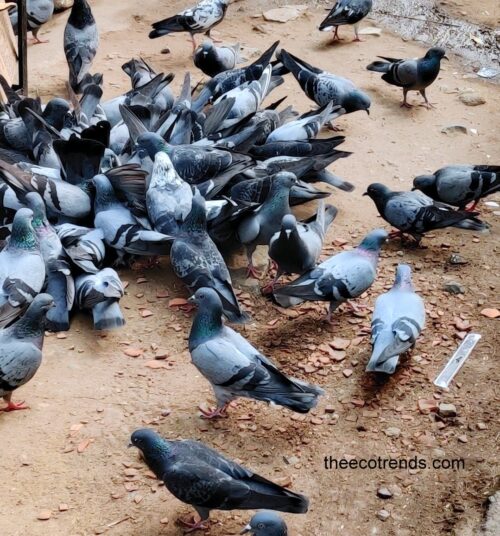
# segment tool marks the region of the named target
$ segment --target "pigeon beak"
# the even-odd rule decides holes
[[[365,110],[368,115],[370,115],[370,111],[371,110],[367,109]]]
[[[135,446],[131,443],[130,442],[127,446],[127,448],[131,448]]]
[[[192,304],[195,304],[196,303],[196,299],[194,295],[190,296],[192,297],[189,297],[187,301]]]
[[[366,196],[368,195],[368,194],[367,190],[366,192],[365,192],[361,195]]]
[[[246,534],[252,531],[252,527],[250,525],[246,525],[242,531],[241,530],[240,535]]]
[[[291,230],[290,229],[286,229],[285,231],[287,238],[288,239],[289,239],[291,234]]]
[[[445,55],[444,54],[443,59],[444,59],[448,61],[449,61],[449,58]]]

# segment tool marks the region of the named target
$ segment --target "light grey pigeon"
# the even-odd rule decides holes
[[[13,391],[30,381],[39,369],[42,359],[42,351],[44,336],[44,321],[47,313],[55,305],[51,296],[47,294],[39,294],[33,300],[23,317],[10,327],[0,330],[0,395],[7,402],[7,406],[0,410],[6,412],[28,409],[24,402],[16,403],[11,400]]]
[[[391,191],[387,186],[379,183],[369,184],[367,191],[362,195],[368,195],[374,202],[380,215],[389,223],[398,229],[400,233],[394,233],[402,237],[404,233],[411,235],[418,245],[422,239],[423,235],[427,232],[448,227],[455,227],[479,232],[488,229],[486,225],[475,217],[479,213],[456,210],[449,206],[435,201],[420,191],[400,192]]]
[[[200,442],[189,440],[173,441],[165,440],[152,429],[138,429],[131,435],[131,444],[140,450],[146,463],[156,476],[165,483],[165,487],[179,500],[194,507],[200,517],[199,521],[188,522],[179,520],[190,532],[205,529],[211,510],[238,510],[257,509],[263,507],[279,511],[298,514],[308,512],[309,501],[306,497],[278,485],[240,465]]]
[[[240,242],[245,246],[248,262],[247,275],[258,278],[259,276],[253,264],[253,254],[258,245],[268,245],[274,233],[280,229],[282,220],[285,215],[291,213],[289,198],[290,198],[290,191],[296,182],[295,174],[286,172],[280,172],[275,177],[272,183],[268,196],[262,205],[253,213],[243,219],[239,225],[237,231],[237,235]]]
[[[45,264],[40,249],[39,243],[32,225],[33,213],[29,208],[21,208],[15,215],[12,227],[12,232],[7,245],[0,253],[0,328],[7,326],[18,318],[33,300],[36,295],[40,293],[45,282],[46,273]]]
[[[455,206],[462,210],[471,202],[472,206],[466,210],[473,211],[478,204],[479,200],[500,190],[500,166],[482,165],[451,165],[440,169],[433,174],[419,176],[414,179],[413,186],[436,201]]]
[[[152,39],[173,33],[180,32],[187,32],[190,34],[193,46],[193,54],[197,46],[194,35],[200,33],[205,33],[209,38],[211,29],[223,20],[230,0],[200,0],[195,7],[186,9],[175,15],[152,24],[153,30],[149,33],[149,38]]]
[[[388,374],[394,374],[400,355],[406,352],[415,345],[417,339],[425,325],[425,309],[423,300],[414,290],[412,282],[410,265],[401,264],[397,266],[395,282],[391,289],[377,298],[372,318],[372,339],[373,351],[366,368],[367,372],[382,372]]]
[[[264,510],[254,515],[249,522],[239,534],[251,534],[254,536],[288,536],[288,532],[286,523],[279,515],[272,511]]]
[[[243,323],[249,321],[249,315],[242,311],[234,292],[229,271],[224,260],[217,247],[208,234],[204,199],[196,190],[192,202],[192,207],[190,213],[181,226],[180,231],[172,245],[170,256],[172,267],[175,273],[189,289],[194,294],[200,287],[210,287],[218,294],[223,305],[224,314],[230,322]]]
[[[358,30],[359,22],[368,15],[372,8],[372,0],[337,0],[329,13],[319,26],[319,30],[324,32],[334,30],[333,40],[341,40],[338,33],[340,25],[353,25],[356,38],[352,41],[362,41],[359,37]]]
[[[439,47],[435,47],[428,50],[425,56],[419,59],[411,59],[405,60],[379,56],[383,61],[376,61],[367,66],[367,70],[383,73],[382,79],[388,83],[402,88],[404,97],[401,107],[411,108],[413,105],[407,102],[407,95],[408,91],[419,91],[424,99],[427,108],[432,108],[433,106],[428,100],[426,94],[426,88],[434,82],[439,74],[441,61],[443,58],[447,59],[445,50]]]
[[[97,51],[99,43],[99,32],[93,15],[87,0],[74,0],[73,6],[64,31],[64,49],[69,69],[69,82],[73,90],[77,93],[81,91],[81,84],[87,74],[88,74]]]
[[[212,385],[218,406],[212,411],[202,411],[206,419],[224,416],[230,402],[240,396],[283,406],[298,413],[307,413],[317,405],[318,397],[324,393],[321,388],[287,376],[280,371],[273,363],[256,349],[243,337],[223,323],[222,318],[223,313],[221,300],[216,292],[209,288],[200,288],[190,300],[198,306],[189,337],[189,348],[193,364]]]
[[[376,277],[378,261],[381,247],[388,238],[387,232],[382,229],[378,229],[369,233],[355,250],[341,252],[331,257],[294,281],[275,290],[274,295],[278,303],[285,308],[306,301],[330,301],[327,319],[330,322],[332,313],[344,302],[358,297],[371,287]]]
[[[320,201],[316,216],[305,222],[298,222],[293,214],[288,214],[283,217],[280,230],[274,234],[269,243],[269,256],[277,265],[276,277],[263,291],[273,291],[275,285],[282,274],[302,274],[314,268],[321,254],[323,244],[327,230],[334,220],[337,214],[337,209],[331,205],[325,205],[324,201]]]
[[[86,273],[96,274],[102,267],[104,259],[106,253],[104,241],[104,235],[102,229],[93,229],[72,224],[66,223],[56,227],[56,231],[67,254],[73,263]]]
[[[54,0],[27,0],[26,5],[27,14],[28,30],[32,32],[34,44],[47,43],[48,41],[41,40],[38,36],[39,29],[52,18],[54,10]],[[18,11],[17,6],[8,12],[13,28],[15,34],[18,35]]]
[[[222,72],[235,68],[237,64],[241,62],[240,53],[240,45],[216,47],[211,40],[207,40],[195,50],[193,58],[195,66],[197,67],[205,74],[212,77]]]
[[[84,310],[91,310],[93,318],[94,329],[99,330],[107,330],[121,327],[126,323],[119,305],[119,300],[124,296],[124,287],[116,271],[110,268],[105,268],[95,274],[83,274],[77,277],[75,282],[76,286],[76,304],[79,309]]]

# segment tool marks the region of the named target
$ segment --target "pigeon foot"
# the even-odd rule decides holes
[[[225,404],[224,406],[215,408],[216,409],[211,410],[207,410],[205,409],[201,406],[199,406],[199,410],[200,410],[202,414],[201,418],[208,420],[219,418],[226,418],[227,416],[226,412],[229,405],[230,404]]]
[[[261,278],[261,274],[258,271],[253,264],[249,264],[247,268],[246,276],[247,278],[251,277],[258,280]]]
[[[31,409],[26,405],[24,401],[16,403],[13,402],[9,400],[7,406],[3,408],[0,408],[0,412],[8,412]]]
[[[187,521],[180,518],[177,520],[179,524],[188,529],[183,532],[187,534],[200,530],[207,530],[208,526],[205,524],[203,520],[196,522],[194,517],[193,516],[192,521]]]
[[[401,103],[400,107],[403,108],[412,109],[414,106],[411,104],[405,101]]]

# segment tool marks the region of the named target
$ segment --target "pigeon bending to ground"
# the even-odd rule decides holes
[[[124,287],[116,271],[110,268],[106,268],[95,274],[84,274],[78,277],[75,282],[76,288],[76,301],[77,307],[83,310],[92,310],[94,329],[99,330],[108,330],[121,327],[125,324],[125,320],[119,306],[119,300],[124,296]]]
[[[209,288],[200,288],[191,299],[198,307],[189,337],[189,348],[193,363],[202,374],[211,383],[218,406],[212,411],[202,410],[206,418],[213,418],[225,415],[229,403],[238,397],[245,397],[283,406],[295,412],[306,413],[317,405],[318,397],[324,392],[321,388],[284,375],[271,361],[264,356],[245,339],[222,322],[223,309],[221,301],[217,293]]]
[[[388,374],[393,374],[398,363],[400,355],[406,352],[415,345],[417,339],[424,327],[425,321],[425,309],[423,299],[415,293],[412,282],[410,265],[401,264],[397,267],[395,281],[393,287],[387,292],[378,297],[376,301],[372,319],[372,338],[373,352],[367,365],[366,370],[370,372],[382,372]]]
[[[449,206],[435,201],[420,191],[400,192],[391,191],[387,186],[379,183],[369,185],[367,191],[362,195],[368,195],[374,202],[380,215],[389,223],[398,229],[400,233],[392,233],[401,236],[405,233],[411,235],[418,245],[425,233],[437,229],[452,227],[475,231],[484,231],[488,226],[475,217],[478,213],[456,210]]]
[[[26,309],[33,300],[41,291],[45,282],[46,273],[45,264],[40,249],[39,243],[32,225],[33,213],[29,208],[21,208],[15,215],[12,227],[12,232],[7,245],[0,253],[0,328],[7,326],[16,320]]]
[[[327,230],[336,217],[337,209],[331,205],[325,205],[324,201],[320,201],[316,216],[307,222],[298,222],[293,214],[288,214],[283,217],[280,231],[274,234],[269,243],[269,256],[277,265],[276,278],[264,289],[271,291],[283,273],[294,274],[302,274],[314,268],[320,255]]]
[[[277,514],[271,511],[263,510],[254,515],[249,522],[239,534],[251,534],[254,536],[288,536],[287,526],[284,520]]]
[[[69,69],[69,81],[72,88],[77,93],[81,91],[81,84],[89,70],[96,54],[99,43],[99,35],[96,23],[87,0],[75,0],[64,31],[64,49]]]
[[[210,41],[206,41],[196,49],[194,53],[194,64],[206,75],[213,77],[222,72],[230,70],[235,68],[237,64],[241,62],[240,53],[240,45],[217,47]]]
[[[413,184],[414,188],[421,191],[436,201],[455,206],[462,210],[470,203],[474,204],[467,210],[473,211],[478,204],[479,200],[500,190],[500,166],[480,165],[475,166],[469,165],[452,165],[440,169],[431,175],[423,175],[415,178]]]
[[[432,84],[436,79],[440,71],[440,63],[443,58],[447,59],[445,50],[439,47],[435,47],[428,50],[426,54],[423,58],[405,60],[379,56],[383,61],[376,61],[367,66],[367,70],[383,73],[382,79],[388,83],[402,88],[404,98],[401,107],[411,108],[413,106],[407,102],[407,95],[408,91],[419,91],[424,99],[426,108],[432,108],[433,106],[428,100],[426,94],[426,88]]]
[[[230,0],[200,0],[198,4],[193,8],[189,8],[173,16],[157,22],[152,25],[153,29],[149,34],[149,38],[152,39],[173,33],[180,32],[188,32],[190,35],[194,52],[197,46],[194,34],[203,33],[210,37],[210,33],[211,29],[221,22],[224,18]]]
[[[95,274],[101,269],[105,255],[104,235],[101,229],[92,229],[67,223],[56,227],[56,231],[67,254],[73,263],[86,273]]]
[[[359,22],[368,15],[372,8],[372,0],[338,0],[332,8],[330,12],[320,25],[319,30],[324,32],[334,30],[333,40],[341,40],[338,33],[339,26],[344,25],[353,25],[355,34],[355,41],[361,41],[358,32]]]
[[[39,369],[42,359],[42,351],[44,336],[44,321],[47,313],[55,305],[51,296],[47,294],[38,294],[30,305],[23,317],[10,327],[0,330],[0,395],[7,402],[7,406],[0,409],[0,411],[8,412],[18,410],[28,409],[24,402],[14,403],[11,399],[13,391],[30,381]]]
[[[275,290],[274,295],[280,306],[289,307],[307,300],[312,301],[330,301],[327,319],[330,322],[332,313],[343,303],[359,296],[369,289],[375,280],[380,250],[388,237],[387,232],[380,228],[369,233],[363,240],[358,247],[351,251],[344,251],[331,257],[294,281]]]
[[[193,294],[201,287],[210,287],[217,293],[223,305],[223,312],[230,322],[241,323],[247,322],[250,318],[248,314],[242,311],[233,290],[229,271],[221,254],[207,232],[206,212],[204,199],[196,189],[192,202],[192,207],[189,214],[181,226],[177,237],[172,245],[170,256],[172,267],[176,275],[180,278]]]
[[[211,510],[238,510],[257,509],[262,507],[288,513],[307,513],[309,505],[308,498],[276,484],[240,465],[200,442],[190,440],[170,441],[164,439],[151,429],[135,430],[131,437],[131,445],[136,447],[142,452],[145,462],[157,477],[164,482],[166,488],[180,501],[192,505],[200,517],[200,521],[191,523],[181,522],[192,531],[205,529]]]
[[[54,11],[54,0],[27,0],[26,6],[27,12],[28,31],[32,32],[34,44],[47,43],[48,41],[41,40],[38,36],[39,29],[52,18]],[[18,10],[16,5],[9,13],[10,18],[15,34],[18,35]]]

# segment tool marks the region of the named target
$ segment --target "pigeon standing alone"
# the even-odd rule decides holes
[[[274,512],[266,510],[263,510],[254,515],[249,522],[239,534],[251,534],[254,536],[288,536],[288,531],[286,523],[279,515]]]
[[[54,0],[27,0],[26,5],[27,15],[28,31],[32,32],[34,44],[48,43],[50,41],[40,39],[38,36],[39,29],[52,18],[54,11]],[[18,35],[18,10],[16,5],[9,13],[10,18],[15,34]]]
[[[327,16],[319,26],[319,30],[325,32],[334,30],[333,40],[341,40],[338,33],[340,25],[353,25],[354,29],[355,37],[354,41],[362,41],[359,37],[358,29],[360,21],[368,15],[372,8],[372,0],[338,0],[334,5]]]

